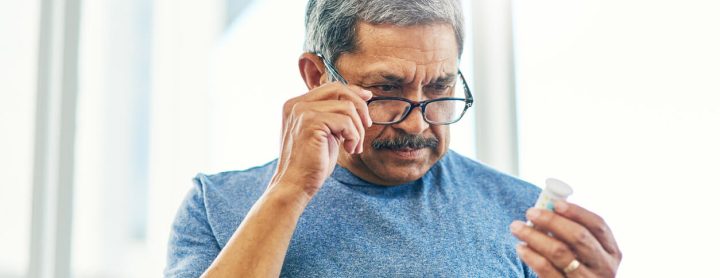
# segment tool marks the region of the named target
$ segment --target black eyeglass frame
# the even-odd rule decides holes
[[[391,125],[399,123],[406,119],[413,109],[420,107],[423,118],[427,123],[437,125],[447,125],[455,123],[462,119],[468,108],[472,106],[474,100],[468,85],[461,71],[458,68],[458,74],[461,80],[465,95],[465,98],[455,98],[449,97],[433,99],[418,102],[408,99],[400,97],[373,97],[365,103],[368,105],[373,102],[384,100],[395,100],[407,102],[411,105],[398,120],[390,122],[377,122],[373,121],[373,124],[384,125]],[[461,100],[465,102],[464,108],[459,117],[453,121],[440,123],[431,121],[427,119],[425,111],[426,106],[431,103],[446,100]],[[320,53],[315,53],[322,61],[329,73],[330,77],[346,85],[350,84],[347,81],[329,61]]]

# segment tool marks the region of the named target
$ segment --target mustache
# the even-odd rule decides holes
[[[372,143],[372,147],[377,150],[387,149],[388,150],[397,150],[409,148],[414,149],[429,148],[433,149],[437,148],[439,144],[439,140],[433,137],[424,137],[420,135],[401,134],[401,135],[394,138],[382,139],[375,139]]]

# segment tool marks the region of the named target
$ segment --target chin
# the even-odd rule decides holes
[[[375,163],[368,163],[371,171],[386,183],[392,185],[402,184],[414,181],[422,178],[435,162],[432,158],[432,154],[428,151],[426,154],[415,159],[399,159],[396,157],[382,157],[385,159],[371,160]]]
[[[432,166],[441,158],[444,153],[444,149],[428,149],[416,150],[419,152],[401,152],[399,153],[386,150],[377,150],[368,148],[361,154],[345,156],[340,163],[356,175],[365,180],[376,184],[390,186],[403,184],[415,181],[423,177]]]

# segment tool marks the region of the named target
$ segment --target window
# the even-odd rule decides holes
[[[137,0],[133,1],[87,1],[82,3],[82,17],[80,29],[79,64],[79,84],[76,141],[76,162],[73,204],[72,255],[72,272],[77,277],[105,277],[115,275],[130,277],[143,276],[148,266],[142,263],[151,261],[149,257],[147,237],[149,194],[149,129],[151,89],[150,67],[151,43],[152,2]],[[126,267],[130,265],[146,267]]]
[[[0,138],[0,175],[4,180],[0,197],[0,220],[2,227],[0,262],[0,277],[22,277],[27,270],[29,259],[29,252],[31,219],[33,152],[35,117],[35,106],[37,54],[39,12],[39,1],[5,1],[0,3],[0,66],[0,130],[2,134]]]
[[[720,37],[716,36],[720,20],[716,15],[719,5],[710,1],[665,2],[661,1],[523,1],[515,3],[520,162],[520,176],[539,184],[550,175],[567,181],[577,192],[570,198],[603,216],[610,224],[625,255],[619,274],[625,277],[657,277],[703,276],[714,272],[714,250],[720,248],[720,242],[716,238],[720,228],[712,222],[718,210],[714,197],[720,193],[717,170],[720,160],[720,108],[720,84],[716,81],[720,73]]]

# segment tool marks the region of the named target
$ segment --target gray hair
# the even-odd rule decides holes
[[[307,5],[305,22],[306,34],[304,51],[321,54],[333,65],[342,53],[350,53],[355,50],[357,46],[356,30],[358,21],[362,21],[371,24],[391,24],[401,26],[407,26],[438,23],[447,23],[453,27],[458,45],[458,59],[462,53],[464,38],[464,21],[459,0],[309,0]]]

